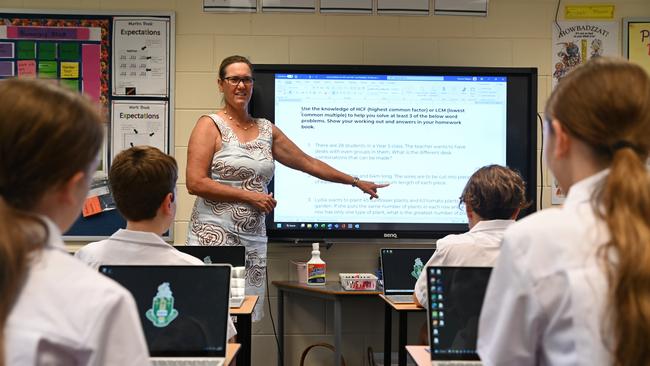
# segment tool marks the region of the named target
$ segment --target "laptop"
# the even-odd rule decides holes
[[[413,303],[413,296],[415,284],[424,266],[436,250],[432,248],[381,248],[380,253],[381,267],[382,271],[384,296],[394,303]]]
[[[220,263],[226,263],[232,265],[232,267],[245,267],[245,246],[198,246],[176,245],[175,248],[182,252],[198,258],[207,264]],[[244,296],[240,297],[230,297],[230,307],[239,309],[245,300]]]
[[[223,365],[226,355],[227,333],[227,321],[229,314],[228,300],[231,265],[181,266],[136,266],[104,265],[99,268],[100,272],[116,281],[130,291],[135,299],[153,365]]]
[[[427,268],[427,294],[429,301],[429,305],[427,309],[427,322],[429,334],[429,348],[432,366],[482,365],[477,350],[478,323],[492,267],[442,267],[432,266]]]
[[[245,266],[245,246],[214,246],[176,245],[173,247],[182,252],[198,258],[207,264],[220,263],[225,263],[229,264],[233,267],[240,267]]]

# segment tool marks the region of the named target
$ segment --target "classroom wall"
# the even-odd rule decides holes
[[[289,63],[378,64],[537,67],[539,72],[538,91],[538,109],[541,113],[550,90],[551,26],[557,2],[553,0],[490,0],[488,17],[418,16],[373,16],[298,14],[230,14],[202,13],[202,0],[0,0],[0,7],[5,8],[135,11],[159,10],[176,11],[175,157],[179,160],[181,172],[178,186],[179,204],[174,230],[174,243],[183,244],[194,198],[187,193],[184,174],[188,138],[194,123],[201,114],[213,112],[219,105],[221,98],[215,83],[220,59],[232,54],[241,54],[249,57],[253,63]],[[294,296],[285,302],[287,313],[287,365],[297,365],[302,351],[309,344],[325,341],[333,344],[332,328],[333,306],[324,301]],[[343,351],[348,365],[367,365],[366,349],[371,346],[377,353],[383,349],[383,304],[376,298],[346,300],[343,305],[344,337]],[[379,244],[355,244],[351,245],[337,245],[321,253],[328,265],[328,280],[334,281],[338,272],[372,272],[376,269]],[[296,248],[280,244],[270,244],[268,255],[268,269],[270,280],[296,279],[289,260],[308,260],[310,251],[307,247]],[[275,365],[277,351],[269,316],[255,325],[253,341],[253,365]],[[629,16],[650,16],[650,2],[646,0],[617,0],[606,2],[616,5],[616,19]],[[543,190],[543,208],[550,205],[549,176],[545,166],[543,182],[538,176],[537,191]],[[331,364],[331,353],[321,350],[309,354],[308,365]],[[425,317],[411,315],[411,343]],[[270,304],[274,312],[277,307],[277,292],[270,286]],[[395,336],[392,344],[395,351],[397,340]],[[541,134],[538,130],[538,154]],[[591,1],[571,1],[572,4]]]

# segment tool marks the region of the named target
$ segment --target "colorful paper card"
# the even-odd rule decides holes
[[[31,41],[18,41],[17,44],[17,53],[18,59],[35,59],[36,57],[36,53],[35,42]]]
[[[56,61],[39,61],[38,64],[38,74],[40,78],[57,78],[57,66],[58,66]]]
[[[95,215],[102,212],[100,201],[98,196],[92,196],[94,197],[89,197],[85,200],[82,211],[83,217],[87,217],[90,216]]]
[[[11,42],[0,42],[0,58],[13,58],[14,56],[14,44]]]
[[[21,39],[64,40],[87,40],[91,39],[91,28],[87,27],[74,27],[52,26],[44,26],[43,22],[39,22],[35,19],[32,19],[33,26],[20,25],[16,26],[8,25],[4,30],[7,37],[11,39]]]
[[[17,62],[18,76],[19,77],[36,77],[36,61],[34,60],[20,60]]]
[[[79,60],[80,56],[79,44],[75,42],[64,42],[59,44],[60,54],[60,59],[65,60]]]
[[[59,84],[70,89],[74,91],[79,91],[79,80],[75,79],[61,79]]]
[[[38,45],[38,59],[41,60],[55,60],[56,58],[57,44],[53,42],[40,42]]]
[[[615,5],[611,4],[581,4],[577,5],[565,5],[565,20],[580,19],[605,19],[609,20],[614,18]]]
[[[60,77],[63,79],[75,79],[79,78],[79,63],[77,62],[61,62],[60,65]]]
[[[0,77],[9,77],[14,76],[14,62],[10,61],[0,61]]]
[[[84,44],[82,47],[82,63],[83,93],[88,96],[93,100],[99,102],[101,93],[101,49],[99,44]]]

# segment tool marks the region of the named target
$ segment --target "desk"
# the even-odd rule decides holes
[[[339,282],[331,282],[323,286],[310,286],[294,281],[272,281],[272,284],[276,286],[278,290],[278,329],[279,345],[281,351],[278,356],[278,366],[284,366],[284,301],[285,293],[294,293],[321,298],[326,300],[330,300],[334,302],[334,330],[335,346],[334,365],[339,366],[341,360],[342,334],[341,297],[350,296],[376,296],[380,294],[380,291],[347,291],[342,288]]]
[[[397,304],[390,301],[382,294],[378,295],[384,300],[385,304],[384,355],[384,365],[390,365],[391,358],[392,315],[393,309],[399,313],[398,350],[398,366],[406,366],[406,349],[405,349],[407,338],[407,322],[408,318],[407,314],[410,312],[418,312],[425,311],[424,308],[414,303],[405,303]]]
[[[236,318],[235,325],[237,332],[237,339],[240,344],[241,342],[241,350],[237,357],[237,366],[251,366],[252,334],[252,312],[258,300],[258,296],[250,295],[245,297],[245,299],[241,306],[237,308],[230,308],[230,314]]]
[[[225,365],[230,365],[240,349],[241,345],[237,343],[227,343],[226,354],[226,358],[224,364]]]
[[[429,346],[405,346],[408,353],[415,362],[417,366],[431,366],[431,359],[429,351]]]

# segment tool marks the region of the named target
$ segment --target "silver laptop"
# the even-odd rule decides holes
[[[225,264],[229,264],[233,267],[241,267],[245,266],[245,246],[201,246],[175,245],[174,247],[180,251],[195,257],[201,260],[206,264],[217,264],[221,263]],[[229,302],[231,308],[240,308],[246,297],[230,297]]]
[[[131,292],[135,299],[153,365],[204,365],[219,366],[223,365],[226,357],[228,306],[231,265],[181,266],[134,266],[104,265],[99,268],[100,272],[115,280]]]
[[[435,248],[382,248],[380,252],[380,256],[383,281],[383,289],[385,297],[394,303],[412,303],[415,284],[426,263],[434,253]]]
[[[427,322],[429,334],[429,348],[432,366],[472,366],[481,365],[477,350],[478,323],[483,302],[491,271],[490,267],[433,267],[427,267],[427,293],[429,305],[427,309]]]

